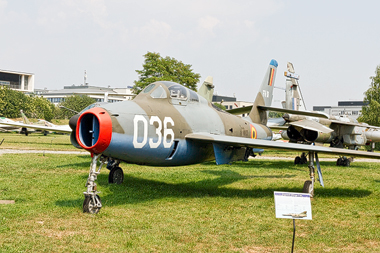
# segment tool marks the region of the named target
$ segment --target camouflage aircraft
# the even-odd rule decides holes
[[[375,143],[380,141],[380,127],[373,126],[363,123],[359,123],[355,120],[345,115],[338,116],[328,115],[313,116],[311,115],[300,115],[300,113],[294,112],[285,114],[283,117],[287,124],[287,130],[282,132],[282,138],[290,140],[290,142],[294,142],[310,144],[313,143],[326,143],[333,147],[340,148],[357,149],[361,146],[369,145],[373,148]],[[292,105],[294,110],[295,106],[301,110],[305,108],[303,99],[301,94],[297,90],[297,86],[299,89],[298,79],[298,75],[295,74],[293,64],[288,62],[288,72],[284,72],[287,77],[287,88],[295,93],[296,100],[287,99],[285,103]],[[337,158],[337,165],[349,166],[351,159],[344,157]],[[302,155],[295,158],[295,164],[303,163],[307,163],[306,153],[303,153]]]
[[[340,148],[357,149],[361,146],[372,145],[377,142],[380,142],[380,127],[373,126],[363,123],[359,123],[356,121],[347,117],[341,117],[331,116],[327,119],[290,114],[285,114],[283,118],[290,124],[287,130],[282,132],[282,137],[292,142],[304,143],[308,144],[315,143],[328,143],[332,147]],[[337,165],[350,166],[350,159],[346,157],[340,157],[337,161]],[[300,157],[296,157],[295,163],[305,163],[305,153]]]
[[[71,141],[74,146],[84,149],[92,153],[92,160],[86,185],[87,189],[83,205],[83,212],[98,213],[102,205],[96,187],[97,176],[104,165],[110,170],[109,177],[109,183],[122,184],[124,177],[123,171],[119,166],[120,162],[158,166],[175,166],[195,164],[211,160],[215,160],[217,164],[227,164],[235,160],[245,160],[259,150],[271,148],[309,152],[309,158],[310,179],[304,183],[304,191],[313,195],[314,189],[314,159],[316,162],[320,181],[323,186],[323,181],[317,153],[347,154],[375,158],[380,158],[380,154],[370,154],[366,152],[292,143],[272,142],[272,131],[266,126],[267,118],[266,108],[270,107],[273,94],[273,85],[278,64],[273,59],[269,66],[248,118],[241,118],[216,108],[203,97],[179,84],[167,81],[156,82],[151,84],[132,100],[107,104],[89,109],[71,118],[69,124],[73,130],[71,134]]]

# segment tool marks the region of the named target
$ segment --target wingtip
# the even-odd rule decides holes
[[[277,68],[278,66],[278,64],[276,60],[272,59],[270,63],[270,65],[271,65]]]

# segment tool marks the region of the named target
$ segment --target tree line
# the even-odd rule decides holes
[[[5,86],[0,86],[0,116],[10,118],[16,118],[20,117],[20,109],[24,112],[27,117],[43,119],[50,121],[53,119],[60,119],[69,118],[75,114],[74,112],[58,107],[63,106],[72,110],[80,111],[89,105],[96,102],[95,99],[86,96],[75,95],[68,97],[61,103],[57,106],[55,105],[45,98],[35,95],[36,94],[26,95],[19,91],[13,90]]]

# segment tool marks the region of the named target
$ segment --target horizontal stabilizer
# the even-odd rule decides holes
[[[233,109],[226,110],[227,112],[231,114],[238,115],[248,113],[251,111],[252,107],[253,106],[247,106],[245,107],[241,107]]]
[[[321,112],[303,111],[294,110],[282,108],[274,107],[262,106],[258,106],[259,109],[264,110],[280,112],[292,114],[297,115],[302,115],[307,116],[324,118],[328,119],[330,117],[326,114]]]

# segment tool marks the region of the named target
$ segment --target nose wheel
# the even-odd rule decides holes
[[[85,199],[83,203],[83,211],[84,213],[97,214],[100,210],[102,206],[101,203],[100,197],[97,195],[92,196],[88,195],[84,197],[86,198]]]

